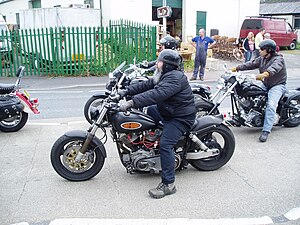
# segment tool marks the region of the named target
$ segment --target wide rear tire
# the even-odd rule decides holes
[[[196,117],[201,117],[205,115],[209,115],[207,114],[212,110],[213,106],[214,105],[210,103],[203,100],[204,99],[199,98],[197,99],[195,99],[196,115]],[[219,114],[219,110],[217,109],[216,109],[210,114],[213,115],[217,115]]]
[[[68,180],[73,181],[83,181],[88,180],[92,178],[98,174],[102,168],[104,164],[105,158],[102,153],[101,149],[104,146],[99,146],[94,142],[92,141],[89,146],[87,151],[79,163],[76,163],[74,160],[79,150],[82,146],[85,140],[85,138],[78,136],[69,137],[63,134],[54,144],[51,150],[51,163],[55,171],[62,177]]]
[[[297,95],[289,101],[287,108],[284,112],[283,117],[283,118],[288,119],[285,123],[284,121],[284,126],[289,127],[295,127],[299,125],[300,123],[300,95]]]
[[[209,132],[203,133],[198,134],[197,137],[210,148],[218,148],[220,152],[218,155],[209,158],[193,160],[189,160],[189,163],[195,168],[199,170],[206,171],[211,171],[216,170],[220,168],[226,164],[231,158],[234,152],[235,146],[235,140],[234,136],[232,132],[228,127],[222,124],[213,128]],[[197,151],[197,148],[195,144],[193,152]]]

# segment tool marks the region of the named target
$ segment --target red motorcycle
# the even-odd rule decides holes
[[[0,131],[5,132],[14,132],[20,130],[26,123],[28,119],[28,113],[38,114],[40,113],[37,107],[38,107],[39,103],[37,98],[30,98],[29,93],[25,90],[20,90],[20,81],[26,67],[21,66],[17,71],[16,75],[18,78],[15,84],[0,84]]]

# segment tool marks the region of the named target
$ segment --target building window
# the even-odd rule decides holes
[[[90,8],[94,8],[94,0],[84,0],[84,4],[89,4],[90,6]]]
[[[30,0],[29,3],[29,8],[41,8],[41,0]]]
[[[300,16],[298,16],[294,18],[294,28],[296,29],[300,29]]]

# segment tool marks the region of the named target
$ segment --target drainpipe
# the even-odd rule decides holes
[[[102,0],[99,0],[99,4],[100,14],[100,27],[102,28],[103,27],[102,16]]]
[[[166,26],[166,17],[163,17],[163,36],[167,35],[166,34],[167,29]],[[163,0],[163,7],[165,7],[167,5],[166,0]]]

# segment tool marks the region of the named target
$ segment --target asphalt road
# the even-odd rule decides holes
[[[23,83],[33,97],[39,97],[41,114],[36,116],[31,114],[28,124],[17,133],[0,133],[0,203],[0,225],[26,222],[37,225],[56,224],[177,224],[273,224],[300,225],[300,209],[300,151],[299,128],[287,128],[275,127],[267,143],[257,142],[261,129],[239,128],[232,128],[236,139],[236,148],[233,156],[229,163],[219,170],[210,172],[200,172],[191,167],[176,174],[176,183],[178,192],[174,195],[158,200],[151,199],[147,193],[149,189],[155,187],[161,178],[156,175],[129,175],[121,164],[114,144],[110,138],[105,145],[108,157],[102,170],[95,178],[85,182],[69,182],[60,177],[52,168],[49,158],[51,148],[56,139],[66,131],[75,129],[86,130],[88,126],[83,117],[83,105],[93,92],[101,88],[106,78],[24,78]],[[284,53],[288,63],[289,79],[289,87],[300,87],[300,55]],[[208,71],[205,83],[213,85],[221,71]],[[229,66],[237,62],[228,62]],[[14,79],[6,79],[6,83]],[[63,217],[65,220],[55,220]],[[132,219],[142,219],[136,222]],[[116,221],[111,219],[121,219]]]

